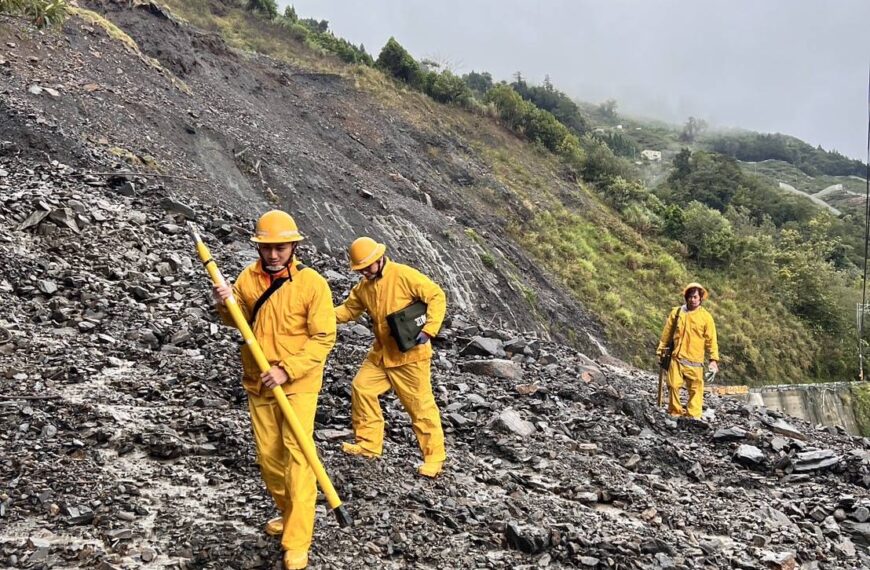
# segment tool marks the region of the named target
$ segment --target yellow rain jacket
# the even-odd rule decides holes
[[[326,280],[313,269],[302,267],[294,257],[289,263],[289,279],[261,306],[251,328],[267,360],[273,365],[280,365],[289,376],[289,381],[282,385],[285,394],[318,393],[321,389],[324,365],[336,339],[336,323],[330,288]],[[248,322],[259,297],[270,287],[272,277],[262,269],[261,262],[257,260],[242,271],[234,285],[234,295]],[[248,346],[242,345],[243,385],[249,393],[271,397],[271,390],[263,390],[260,371]],[[225,307],[218,306],[223,322],[233,327],[232,319]],[[287,277],[288,273],[284,272],[274,277]]]
[[[391,368],[432,358],[431,342],[418,345],[406,352],[402,353],[391,335],[386,316],[402,309],[419,300],[428,304],[427,319],[422,331],[434,338],[440,329],[446,312],[446,297],[442,289],[430,279],[415,269],[386,259],[381,276],[373,280],[361,280],[351,291],[346,301],[335,309],[335,316],[338,323],[344,323],[355,320],[365,311],[372,318],[375,340],[367,358],[376,365]]]
[[[673,308],[666,320],[657,350],[659,356],[670,342],[670,332],[673,325],[673,319],[678,316],[677,325],[674,334],[674,349],[672,359],[683,360],[693,363],[700,364],[704,363],[705,349],[709,354],[709,359],[719,361],[719,354],[716,329],[712,315],[702,306],[692,311],[686,311],[685,306]]]

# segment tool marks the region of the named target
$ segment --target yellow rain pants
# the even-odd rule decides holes
[[[668,371],[667,383],[669,395],[668,404],[668,413],[673,416],[682,416],[686,415],[696,418],[700,418],[703,406],[704,386],[704,366],[691,366],[680,363],[675,357],[671,362]],[[681,405],[680,391],[685,383],[688,393],[688,399],[686,409]]]
[[[284,519],[284,530],[281,542],[283,550],[307,552],[312,542],[315,514],[315,505],[317,492],[315,476],[285,421],[278,405],[273,397],[259,396],[248,393],[249,408],[256,445],[257,457],[263,479]],[[315,416],[318,393],[293,393],[286,396],[305,431],[313,438]]]
[[[366,359],[352,382],[352,421],[357,443],[365,449],[378,455],[382,454],[384,437],[384,418],[378,398],[393,388],[410,417],[425,462],[443,462],[446,458],[443,433],[439,412],[432,392],[430,370],[431,361],[427,359],[388,368]]]

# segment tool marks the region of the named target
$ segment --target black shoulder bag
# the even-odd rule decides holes
[[[419,300],[406,307],[387,316],[386,319],[392,335],[395,340],[400,351],[405,352],[409,351],[417,345],[416,338],[425,325],[427,318],[427,311],[428,307],[425,302]]]
[[[669,343],[665,348],[659,360],[660,367],[664,370],[669,370],[670,365],[674,348],[674,335],[675,333],[680,311],[680,307],[676,307],[675,313],[670,333],[670,338]]]

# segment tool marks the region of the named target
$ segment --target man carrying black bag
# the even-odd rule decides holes
[[[446,456],[440,416],[431,387],[431,365],[432,349],[429,340],[438,333],[446,312],[446,298],[442,289],[430,279],[411,267],[391,261],[385,256],[386,246],[368,237],[360,237],[350,245],[349,252],[351,268],[364,277],[351,291],[346,301],[335,309],[338,324],[356,320],[364,311],[371,317],[375,339],[374,344],[352,383],[352,419],[356,443],[343,443],[343,451],[349,454],[372,458],[379,457],[383,452],[384,420],[378,397],[393,388],[410,417],[424,459],[417,472],[426,477],[434,477],[441,473]]]

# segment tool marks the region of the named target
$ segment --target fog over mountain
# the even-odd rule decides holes
[[[855,158],[866,159],[868,108],[868,68],[870,57],[870,1],[742,0],[720,3],[668,0],[645,2],[626,0],[547,0],[543,1],[495,0],[424,2],[420,0],[297,0],[292,2],[300,16],[328,20],[335,33],[357,44],[362,43],[374,56],[392,35],[418,59],[428,58],[447,63],[455,72],[490,71],[496,79],[509,79],[517,70],[536,84],[548,74],[555,85],[573,97],[592,102],[615,98],[621,112],[682,123],[690,116],[702,117],[714,126],[787,133]]]

